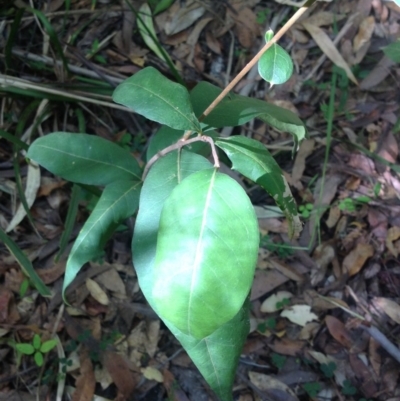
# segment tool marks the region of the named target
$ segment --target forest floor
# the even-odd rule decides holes
[[[273,200],[262,190],[237,175],[247,189],[257,213],[262,239],[251,297],[251,329],[240,358],[234,389],[234,400],[303,400],[400,401],[400,151],[400,67],[383,49],[400,38],[400,7],[393,2],[378,0],[327,0],[316,3],[278,43],[288,51],[294,62],[294,74],[287,83],[271,87],[251,72],[234,90],[294,111],[306,125],[309,134],[292,158],[293,138],[257,120],[231,130],[230,135],[241,134],[261,141],[275,157],[284,172],[298,205],[304,229],[296,240],[288,240],[286,220],[275,210]],[[67,400],[143,400],[204,401],[217,400],[185,352],[147,304],[139,288],[131,258],[132,219],[107,242],[102,262],[89,262],[79,274],[69,294],[71,306],[64,305],[60,296],[68,252],[93,207],[93,196],[81,201],[63,255],[55,262],[66,227],[72,185],[42,169],[39,175],[32,173],[19,146],[54,131],[87,132],[125,146],[143,166],[147,145],[158,126],[130,112],[111,107],[111,93],[118,83],[149,65],[174,79],[165,62],[144,41],[128,3],[96,0],[6,1],[0,7],[0,161],[0,227],[18,248],[11,250],[0,242],[0,401]],[[229,0],[214,1],[178,0],[153,18],[157,39],[172,59],[189,89],[202,80],[224,88],[262,46],[266,29],[277,31],[297,9],[295,1]],[[54,296],[44,299],[29,282],[15,257],[23,251]],[[17,352],[15,344],[44,343],[57,338],[57,346],[37,356]],[[33,225],[20,203],[19,186],[24,187]],[[134,0],[130,3],[137,11],[143,2]],[[164,3],[150,0],[152,6]]]

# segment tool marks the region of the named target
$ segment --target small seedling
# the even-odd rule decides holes
[[[288,298],[283,298],[282,300],[276,303],[276,308],[278,309],[282,309],[286,306],[290,304],[290,299]]]
[[[43,354],[50,352],[57,344],[57,340],[54,339],[48,340],[42,343],[42,341],[39,335],[35,334],[33,338],[32,343],[22,343],[16,344],[16,350],[22,354],[27,355],[34,355],[34,360],[37,366],[42,367],[44,360]]]
[[[338,206],[340,210],[350,212],[355,212],[357,209],[357,207],[362,205],[363,204],[368,204],[371,200],[371,198],[367,196],[361,196],[354,199],[350,198],[346,198],[340,201]]]
[[[316,382],[309,382],[311,383],[306,383],[302,386],[303,388],[311,398],[313,398],[317,396],[319,392],[322,388],[320,383]]]
[[[349,380],[344,380],[343,384],[342,393],[344,395],[353,395],[357,393],[357,390],[352,384]]]
[[[261,323],[257,326],[257,330],[262,333],[265,333],[266,330],[274,330],[276,327],[276,319],[272,317],[270,318],[268,318],[265,322]]]
[[[321,363],[320,368],[326,378],[332,378],[334,375],[334,371],[335,371],[337,367],[335,363],[334,362],[330,362],[327,364],[322,364]]]
[[[286,362],[287,358],[284,356],[276,353],[272,353],[271,356],[271,361],[274,366],[279,370],[282,369]]]
[[[309,218],[313,209],[313,204],[309,203],[304,204],[306,205],[300,205],[299,208],[299,212],[301,216],[305,219]]]
[[[20,297],[23,298],[25,295],[30,285],[29,279],[27,278],[25,278],[21,283],[20,287],[19,292]]]

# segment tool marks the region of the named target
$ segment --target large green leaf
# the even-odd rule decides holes
[[[259,118],[274,127],[285,132],[291,133],[294,137],[297,148],[297,143],[306,137],[306,129],[304,123],[300,120],[298,116],[291,111],[266,102],[262,100],[256,99],[234,94],[230,94],[221,101],[216,107],[202,122],[212,127],[217,128],[228,126],[236,126],[241,125],[255,118]],[[201,82],[191,91],[190,96],[196,116],[200,116],[213,100],[221,93],[221,89],[207,82]]]
[[[151,306],[157,310],[152,298],[153,274],[153,268],[156,251],[157,237],[161,212],[164,202],[181,180],[193,173],[204,169],[208,169],[212,167],[211,163],[202,156],[181,150],[181,153],[175,151],[168,154],[157,161],[150,170],[144,182],[140,197],[139,210],[136,220],[132,243],[133,263],[138,277],[140,288]]]
[[[70,181],[83,184],[104,186],[118,180],[141,180],[141,170],[136,160],[128,151],[109,141],[93,135],[83,134],[76,134],[61,132],[56,132],[37,139],[30,146],[26,156],[35,161],[54,174]]]
[[[289,224],[289,233],[292,237],[301,231],[301,223],[298,215],[297,206],[287,182],[280,167],[264,145],[257,141],[243,136],[234,136],[227,138],[220,138],[214,143],[224,151],[232,162],[232,169],[236,170],[262,187],[268,192],[287,217]]]
[[[151,67],[147,67],[121,83],[115,90],[113,94],[113,100],[117,103],[122,104],[149,119],[170,127],[175,129],[186,130],[201,131],[200,124],[193,112],[187,89],[178,83],[172,82],[155,69]]]
[[[212,169],[197,172],[184,179],[172,192],[164,204],[160,220],[154,274],[153,299],[156,305],[157,313],[184,333],[198,339],[206,337],[230,320],[238,313],[251,288],[258,254],[259,238],[258,224],[252,204],[242,187],[233,179]]]
[[[132,244],[133,260],[141,289],[149,304],[157,311],[152,295],[153,281],[153,269],[156,252],[157,238],[160,216],[164,202],[182,179],[197,171],[211,168],[212,164],[199,155],[182,150],[180,158],[178,152],[173,152],[158,160],[151,169],[143,185],[140,198],[139,211],[136,221]],[[244,307],[233,319],[221,327],[209,336],[201,340],[196,339],[184,334],[169,322],[165,321],[170,330],[179,340],[211,387],[223,401],[232,401],[232,387],[238,361],[244,342],[249,331],[249,325],[247,307]]]
[[[67,286],[73,281],[83,264],[99,256],[106,242],[121,222],[135,213],[138,207],[141,183],[130,181],[118,181],[106,186],[100,198],[91,214],[81,230],[68,257],[63,288],[63,295]]]
[[[222,401],[230,401],[233,399],[232,394],[232,387],[235,376],[239,358],[241,353],[250,328],[249,319],[249,303],[247,299],[243,306],[234,318],[223,325],[209,336],[203,339],[199,340],[184,334],[171,324],[165,320],[166,325],[180,342],[196,365],[203,376],[211,387]]]

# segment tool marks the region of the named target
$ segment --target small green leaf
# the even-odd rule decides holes
[[[29,281],[26,277],[22,282],[20,286],[19,293],[19,294],[22,299],[25,295],[29,287]]]
[[[188,92],[186,88],[179,84],[171,81],[165,77],[155,69],[151,67],[147,67],[121,83],[115,90],[113,94],[113,100],[117,103],[122,104],[147,118],[151,120],[175,129],[186,130],[191,130],[197,132],[201,132],[200,124],[193,112]]]
[[[261,77],[272,85],[282,84],[289,80],[293,72],[293,64],[290,56],[282,47],[275,43],[261,56],[261,57],[258,63],[258,70]]]
[[[400,63],[400,41],[399,39],[391,43],[387,46],[383,48],[383,51],[388,58],[397,63]]]
[[[268,192],[284,213],[289,223],[289,235],[292,237],[297,235],[301,229],[301,223],[298,215],[297,206],[287,182],[280,167],[264,145],[257,141],[243,136],[233,136],[229,138],[220,138],[214,143],[225,152],[232,162],[232,168],[258,184]]]
[[[198,339],[206,337],[230,320],[238,313],[248,294],[252,284],[258,251],[259,239],[258,223],[251,202],[241,186],[229,176],[219,173],[214,168],[192,174],[178,185],[164,203],[157,240],[157,250],[154,271],[154,285],[152,294],[157,312],[161,318],[170,322],[184,333]]]
[[[34,350],[39,350],[39,349],[41,345],[41,339],[39,335],[37,334],[35,334],[33,338],[33,339],[32,343],[34,348],[36,349]]]
[[[57,340],[55,339],[51,339],[42,343],[40,348],[40,352],[45,353],[47,353],[53,349],[57,344]]]
[[[62,132],[56,132],[37,139],[33,142],[28,151],[27,157],[35,161],[54,174],[70,181],[83,184],[105,186],[117,180],[141,180],[141,170],[136,160],[128,151],[123,149],[116,144],[102,138],[93,135],[83,134],[74,134]]]
[[[19,343],[21,344],[16,344],[16,349],[23,354],[28,355],[32,355],[35,351],[35,349],[33,345],[32,344],[24,343]]]
[[[271,356],[271,360],[273,364],[278,370],[282,369],[286,362],[287,358],[284,356],[276,353],[272,353]]]
[[[357,389],[352,385],[351,381],[347,380],[344,380],[343,384],[342,393],[344,395],[353,395],[357,393]]]
[[[121,222],[135,213],[138,207],[140,188],[140,183],[129,181],[116,181],[105,188],[95,208],[81,230],[68,257],[63,286],[63,297],[66,288],[76,276],[83,264],[97,257],[102,250],[106,242],[110,237]]]
[[[235,126],[242,125],[255,118],[259,118],[280,131],[288,132],[294,136],[295,146],[296,150],[299,142],[305,138],[307,134],[306,127],[299,117],[291,111],[266,102],[262,100],[234,94],[228,94],[210,113],[203,121],[207,125],[214,128],[221,128],[227,126]],[[200,116],[208,106],[223,90],[207,82],[201,82],[191,91],[190,96],[196,116]]]
[[[44,361],[44,359],[42,353],[38,351],[39,352],[35,352],[34,357],[35,362],[38,367],[41,367],[43,365]]]

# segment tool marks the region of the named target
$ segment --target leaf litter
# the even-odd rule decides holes
[[[400,219],[398,66],[383,49],[400,38],[400,7],[393,2],[377,0],[320,2],[280,42],[293,58],[295,73],[287,83],[267,89],[258,79],[246,81],[252,95],[295,110],[308,127],[310,139],[303,143],[293,161],[290,156],[291,138],[256,120],[235,131],[261,141],[276,155],[299,205],[312,205],[309,217],[302,217],[304,227],[300,239],[290,241],[286,235],[289,226],[282,215],[258,214],[263,241],[251,295],[251,329],[240,359],[234,394],[237,400],[272,399],[299,400],[309,397],[316,400],[398,400],[400,396],[398,326],[400,322]],[[130,230],[116,232],[103,254],[82,272],[67,296],[73,308],[61,309],[60,295],[65,258],[54,262],[71,194],[69,185],[44,171],[38,176],[23,157],[16,158],[19,170],[12,168],[15,146],[1,137],[0,156],[1,209],[0,225],[25,253],[54,295],[48,304],[29,284],[19,265],[2,244],[0,270],[0,400],[27,399],[54,399],[59,380],[66,380],[65,395],[76,401],[93,399],[140,400],[167,399],[181,401],[214,399],[185,353],[144,302],[130,261]],[[74,79],[64,74],[59,54],[53,55],[39,21],[26,14],[9,54],[4,48],[14,16],[2,16],[0,47],[13,60],[6,77],[23,78],[40,91],[44,82],[63,93],[61,82],[71,83],[70,94],[83,94],[92,103],[58,103],[52,98],[45,117],[31,114],[25,122],[27,135],[46,134],[56,127],[81,133],[80,111],[84,113],[84,130],[115,142],[117,129],[126,132],[133,154],[140,159],[152,128],[135,117],[101,105],[95,92],[75,84],[83,77],[103,80],[112,86],[149,64],[168,74],[167,69],[142,38],[119,6],[85,0],[70,6],[63,0],[46,4],[31,3],[44,13],[51,13],[51,23],[60,33],[59,39],[69,44],[64,53]],[[266,27],[282,24],[288,5],[298,7],[300,3],[229,0],[224,2],[177,2],[153,18],[154,31],[189,86],[203,79],[216,83],[229,81],[261,44]],[[24,356],[20,364],[12,350],[12,342],[30,342],[35,334],[48,337],[57,333],[66,358],[51,350],[40,375],[34,360]],[[28,99],[2,90],[1,129],[13,133],[29,104]],[[74,240],[92,207],[87,200],[80,205],[68,241]],[[274,203],[262,191],[250,190],[247,180],[242,180],[257,208],[264,211]],[[38,236],[16,199],[16,184],[20,178]],[[337,74],[333,110],[328,109],[333,74]],[[326,136],[329,120],[333,127],[331,139]]]

